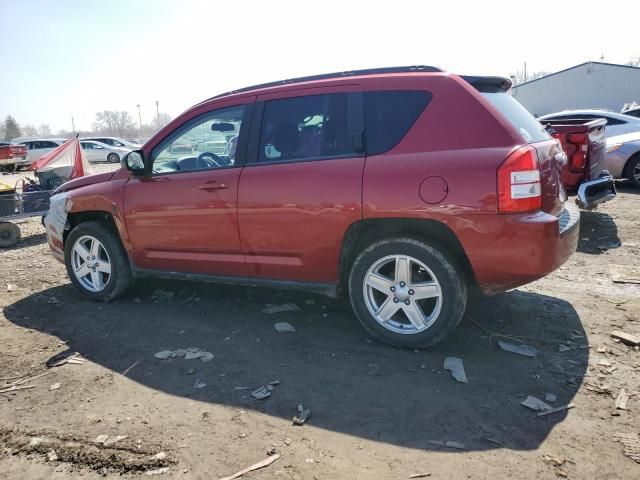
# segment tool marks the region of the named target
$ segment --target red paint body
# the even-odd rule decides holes
[[[462,247],[478,285],[487,292],[501,291],[539,279],[562,264],[577,247],[578,228],[560,234],[559,219],[566,198],[553,157],[562,150],[555,140],[534,144],[540,165],[543,205],[540,211],[516,214],[497,213],[496,170],[509,154],[527,141],[468,83],[457,76],[444,73],[407,73],[388,75],[366,75],[270,87],[205,101],[182,114],[156,135],[142,148],[145,156],[177,128],[196,116],[219,108],[271,99],[331,92],[385,90],[429,90],[434,98],[399,144],[382,155],[273,164],[252,164],[219,170],[184,172],[173,175],[136,177],[122,168],[110,178],[87,177],[62,186],[72,200],[69,214],[100,210],[111,214],[134,267],[165,271],[335,284],[341,280],[340,260],[346,233],[355,223],[375,219],[408,219],[438,221],[450,229]],[[200,189],[211,182],[223,182],[226,188],[210,191]]]

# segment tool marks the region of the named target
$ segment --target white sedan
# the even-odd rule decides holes
[[[88,162],[93,163],[105,162],[112,163],[119,163],[122,157],[128,153],[131,149],[120,147],[114,147],[97,141],[81,140],[80,143],[82,149]]]

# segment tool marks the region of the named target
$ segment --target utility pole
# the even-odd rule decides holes
[[[141,108],[140,104],[137,104],[138,113],[139,117],[139,127],[140,131],[142,130],[141,113],[140,106]]]
[[[157,100],[155,101],[157,113],[157,118],[159,121],[159,100]]]

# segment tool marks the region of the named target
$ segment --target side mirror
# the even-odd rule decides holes
[[[127,169],[131,171],[135,175],[140,176],[144,175],[145,169],[144,156],[142,150],[135,150],[126,154],[124,158],[123,157],[123,162]]]

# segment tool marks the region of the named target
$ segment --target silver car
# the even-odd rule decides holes
[[[636,132],[607,138],[607,168],[613,177],[619,179],[627,179],[636,188],[640,188],[640,132]]]
[[[115,147],[95,141],[84,140],[80,140],[80,144],[83,151],[88,162],[93,163],[105,162],[112,163],[119,163],[121,158],[125,156],[132,149],[120,147]]]

